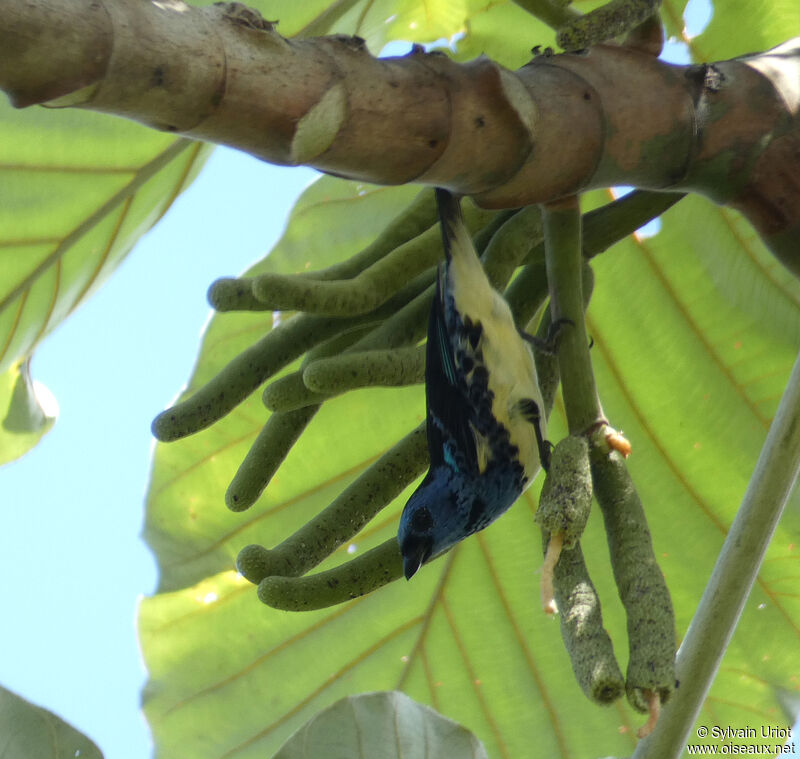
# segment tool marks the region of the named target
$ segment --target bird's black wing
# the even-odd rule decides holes
[[[473,414],[468,398],[465,378],[459,373],[453,351],[453,345],[447,330],[444,314],[442,274],[440,270],[438,277],[428,325],[428,336],[426,352],[426,368],[427,436],[432,467],[444,464],[463,471],[477,474],[479,470],[475,439],[469,422]],[[445,443],[451,453],[445,459]]]

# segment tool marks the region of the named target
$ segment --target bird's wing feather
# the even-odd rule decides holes
[[[432,467],[444,464],[474,473],[478,473],[478,458],[474,436],[470,423],[472,412],[466,393],[466,388],[463,378],[459,379],[452,345],[445,322],[439,274],[429,321],[426,354],[426,369],[427,433]],[[458,451],[463,461],[456,462],[446,457],[445,444],[450,452]]]

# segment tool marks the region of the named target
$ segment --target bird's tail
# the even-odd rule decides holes
[[[455,248],[458,253],[457,246],[466,242],[471,248],[472,244],[464,223],[459,199],[446,189],[436,188],[435,193],[441,225],[443,244],[447,262],[450,262]]]

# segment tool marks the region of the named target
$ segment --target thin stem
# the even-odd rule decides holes
[[[584,304],[582,292],[582,275],[583,263],[581,233],[581,218],[578,199],[573,197],[555,203],[542,206],[547,274],[550,291],[551,316],[555,324],[560,319],[568,319],[573,323],[564,325],[558,349],[558,359],[565,406],[570,434],[583,434],[603,418],[593,374],[584,317]]]
[[[800,356],[798,356],[740,508],[727,536],[708,584],[677,656],[676,669],[680,686],[663,710],[658,723],[651,735],[638,744],[632,759],[670,759],[679,757],[718,669],[721,660],[734,631],[786,502],[795,484],[800,468]]]
[[[660,216],[685,197],[686,194],[636,190],[627,195],[583,215],[583,233],[584,255],[589,259],[603,252],[651,220]]]

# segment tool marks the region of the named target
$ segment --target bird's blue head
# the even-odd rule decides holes
[[[475,530],[469,528],[470,509],[465,506],[458,475],[447,467],[439,467],[430,471],[406,504],[401,517],[398,533],[398,541],[403,559],[403,568],[406,579],[410,579],[425,562],[447,550]]]

